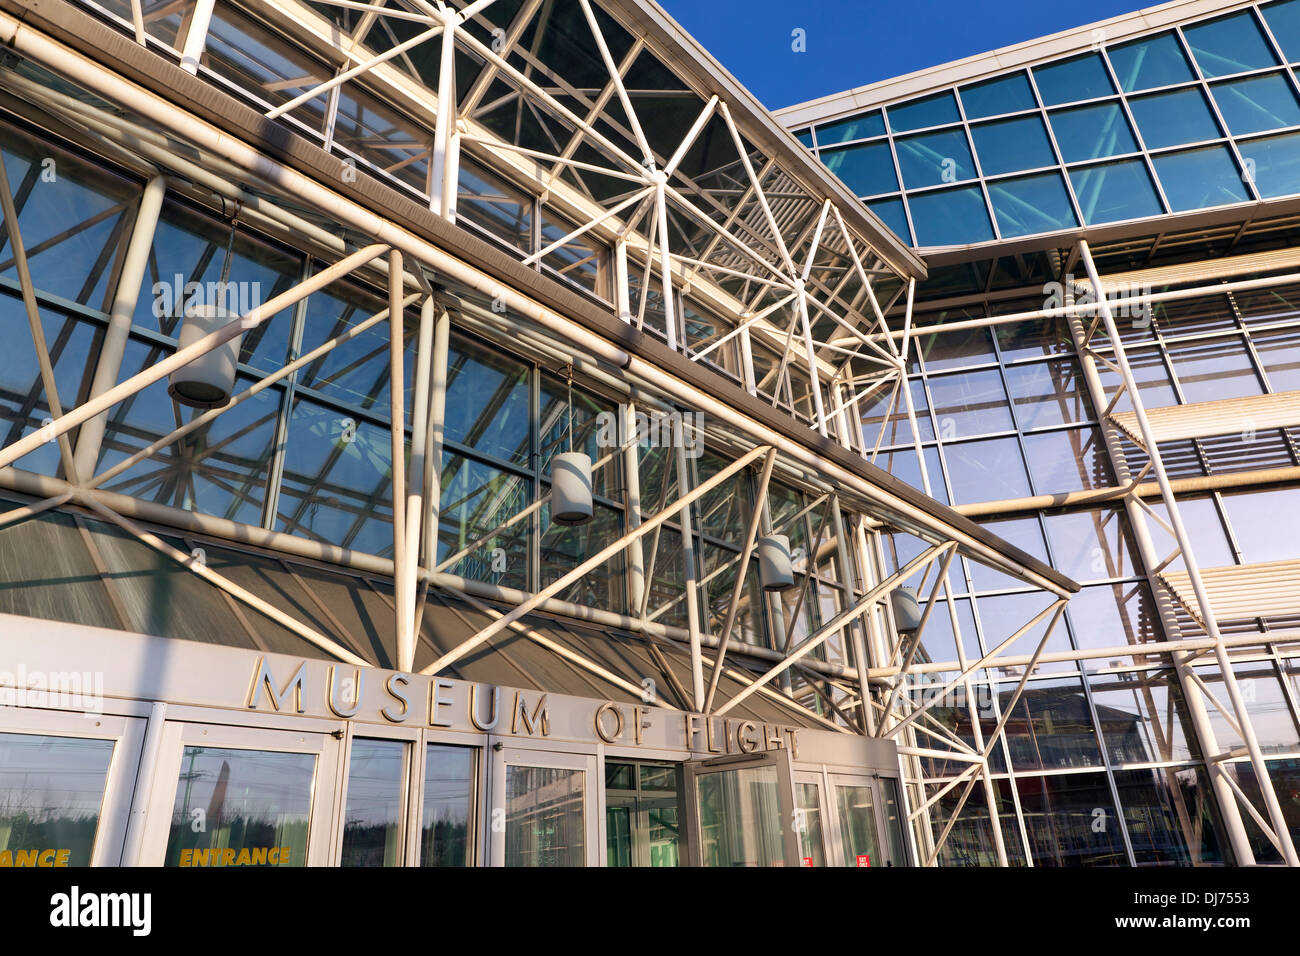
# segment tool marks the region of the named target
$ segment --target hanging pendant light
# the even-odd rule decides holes
[[[568,408],[567,445],[569,451],[554,456],[551,465],[552,494],[551,501],[551,517],[554,522],[564,525],[577,525],[589,521],[593,515],[592,478],[592,461],[586,453],[573,451],[573,421],[572,364],[566,366]]]
[[[916,631],[920,624],[922,614],[916,592],[912,587],[899,586],[890,591],[890,601],[896,628],[901,633],[910,633]]]
[[[757,543],[757,552],[759,563],[760,580],[764,590],[771,592],[789,590],[795,583],[788,535],[772,534],[759,539]]]
[[[168,378],[168,394],[179,404],[197,408],[216,408],[226,406],[232,397],[242,340],[242,333],[175,370]],[[238,211],[236,207],[227,243],[216,302],[186,302],[181,328],[178,335],[178,348],[182,349],[238,319],[239,315],[226,309],[227,291],[232,261],[233,247]]]

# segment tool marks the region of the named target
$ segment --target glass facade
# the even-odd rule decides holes
[[[1300,127],[1300,29],[1295,0],[1280,0],[1120,42],[1102,43],[1100,51],[1063,58],[797,130],[800,139],[903,240],[917,247],[942,247],[1035,235],[1300,194],[1300,149],[1284,131]]]

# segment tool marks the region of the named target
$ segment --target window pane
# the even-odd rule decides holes
[[[1129,105],[1146,147],[1153,149],[1216,138],[1221,134],[1203,94],[1198,87],[1132,98]]]
[[[905,187],[910,189],[970,179],[976,174],[964,131],[960,129],[952,130],[896,139],[895,144],[900,168]]]
[[[994,432],[1010,430],[1014,427],[1004,388],[998,370],[988,370],[936,376],[932,376],[929,381],[935,416],[941,440],[948,441]]]
[[[90,866],[103,796],[114,745],[114,741],[45,735],[5,733],[0,734],[0,866]]]
[[[474,794],[473,765],[475,752],[470,748],[431,744],[426,749],[421,849],[421,866],[470,866],[473,860],[473,849],[471,841]]]
[[[1069,174],[1086,223],[1090,225],[1158,215],[1163,211],[1144,163],[1138,158],[1072,170]]]
[[[1083,685],[1078,679],[1028,682],[1004,730],[1010,752],[1014,771],[1055,769],[1102,765],[1103,761]],[[1003,684],[999,692],[1001,709],[1005,709],[1011,698],[1014,685]]]
[[[784,854],[782,842],[777,773],[775,767],[764,766],[706,773],[695,777],[702,861],[705,867],[757,866],[766,867],[782,865]]]
[[[931,372],[952,368],[990,363],[996,360],[988,328],[974,328],[961,331],[913,338],[914,346],[923,357],[926,369]],[[913,327],[941,324],[946,320],[957,321],[974,316],[963,311],[934,313],[917,318]]]
[[[547,586],[571,571],[583,561],[619,538],[622,533],[622,512],[599,503],[593,504],[593,518],[579,525],[552,524],[549,502],[541,510],[540,571],[541,585]],[[623,552],[618,552],[555,595],[561,600],[620,612],[624,609],[623,568]],[[549,485],[542,484],[542,494],[549,494]]]
[[[1057,164],[1041,118],[1037,116],[1026,116],[973,126],[972,134],[983,175],[988,176]]]
[[[1173,211],[1196,209],[1249,200],[1241,172],[1227,147],[1215,146],[1194,150],[1156,156],[1153,161],[1167,199]]]
[[[1093,413],[1087,398],[1078,362],[1071,360],[1006,366],[1004,372],[1015,407],[1016,417],[1022,430],[1091,419]]]
[[[872,792],[869,786],[840,785],[835,787],[839,817],[839,824],[846,866],[865,867],[883,865],[880,857]]]
[[[890,129],[896,133],[936,126],[946,123],[957,122],[960,118],[955,100],[951,92],[944,92],[908,101],[887,108]]]
[[[1242,698],[1246,706],[1260,746],[1264,753],[1296,750],[1300,742],[1300,735],[1273,665],[1270,661],[1234,664],[1234,672]],[[1224,751],[1245,745],[1242,739],[1216,707],[1208,707],[1207,711],[1218,745]],[[1234,713],[1221,673],[1217,668],[1196,668],[1197,673],[1217,699]]]
[[[1053,603],[1053,595],[1039,591],[979,597],[976,601],[985,649],[990,651],[1025,626]],[[1032,654],[1051,625],[1055,612],[1048,613],[1026,631],[1010,646],[1009,653],[1018,656]],[[1045,653],[1069,651],[1071,646],[1067,629],[1062,626],[1063,620],[1058,621],[1045,645]],[[1034,670],[1035,674],[1077,670],[1073,662],[1059,663],[1039,663]],[[1023,675],[1025,665],[995,666],[991,671],[999,677],[1018,678]],[[1000,697],[1004,709],[1014,685],[1004,685],[1004,691]],[[1012,733],[1025,732],[1016,727],[1019,718],[1013,718],[1008,727]]]
[[[1078,223],[1060,173],[1051,172],[1027,177],[995,181],[988,185],[989,194],[1002,236],[1006,238],[1075,227]]]
[[[1300,329],[1284,329],[1279,331],[1252,334],[1252,340],[1266,372],[1268,380],[1274,391],[1300,390]]]
[[[1063,159],[1069,163],[1134,152],[1137,146],[1121,107],[1118,102],[1108,102],[1051,113],[1051,122]]]
[[[1199,751],[1185,729],[1189,724],[1184,700],[1173,671],[1149,671],[1094,676],[1090,680],[1090,688],[1102,726],[1103,736],[1112,762],[1118,764],[1179,761],[1199,759]]]
[[[944,452],[954,496],[957,502],[969,503],[1022,497],[1031,493],[1018,443],[1015,438],[999,438],[946,445]]]
[[[359,738],[353,740],[350,757],[340,866],[401,866],[402,836],[401,832],[407,744],[399,741]]]
[[[542,261],[543,265],[562,277],[602,297],[606,297],[603,272],[604,247],[595,239],[590,231],[565,243],[546,255]],[[573,232],[577,227],[551,211],[545,209],[540,212],[541,248],[546,248]]]
[[[1017,780],[1017,787],[1035,867],[1123,866],[1128,863],[1105,773],[1071,774]]]
[[[531,251],[532,201],[467,157],[462,157],[459,163],[458,180],[457,217],[477,226],[511,247],[523,251]]]
[[[899,189],[888,142],[821,151],[820,156],[822,162],[845,183],[851,191],[860,196],[866,196],[895,191]]]
[[[1156,610],[1147,584],[1140,582],[1087,586],[1071,598],[1067,611],[1076,645],[1081,648],[1101,648],[1143,643],[1155,640],[1160,636],[1156,621]],[[1106,661],[1091,661],[1088,666],[1095,667],[1106,666]]]
[[[795,783],[800,825],[797,830],[799,842],[801,862],[804,866],[821,867],[826,866],[820,800],[820,787],[814,783]]]
[[[456,340],[448,360],[446,408],[446,436],[448,440],[464,444],[478,451],[507,461],[522,463],[528,461],[530,434],[528,367],[523,363],[466,340]]]
[[[1091,54],[1034,68],[1033,73],[1041,97],[1045,105],[1052,106],[1110,95],[1115,91],[1099,55]]]
[[[444,459],[441,511],[438,527],[438,558],[440,562],[461,551],[523,509],[531,500],[530,481],[462,456],[446,453]],[[526,588],[528,581],[528,521],[520,521],[489,539],[446,570],[450,573],[512,587]]]
[[[1300,124],[1300,106],[1287,75],[1280,73],[1273,73],[1214,84],[1211,89],[1216,102],[1232,135],[1241,135],[1293,126]]]
[[[960,92],[963,108],[968,119],[976,119],[1033,108],[1036,104],[1026,76],[1022,71],[985,81],[961,88]]]
[[[902,199],[895,197],[867,203],[868,208],[898,237],[909,246],[912,242]]]
[[[1133,576],[1137,568],[1136,557],[1122,512],[1114,509],[1071,512],[1044,515],[1044,523],[1053,554],[1052,565],[1062,573],[1080,582]]]
[[[1047,563],[1048,555],[1045,540],[1037,518],[1031,517],[979,522],[984,528],[1035,558]],[[972,560],[969,564],[972,581],[976,591],[1017,586],[1021,583],[996,569]]]
[[[1194,79],[1194,75],[1175,35],[1171,32],[1107,48],[1107,53],[1122,89],[1127,92],[1165,86]]]
[[[1290,133],[1282,135],[1250,140],[1239,145],[1244,160],[1254,168],[1254,184],[1261,197],[1266,198],[1288,195],[1300,192],[1300,133]]]
[[[310,809],[316,763],[315,754],[185,746],[183,754],[164,866],[305,866]],[[205,827],[196,830],[193,824],[201,813]]]
[[[585,866],[585,815],[584,798],[585,772],[579,770],[507,765],[505,789],[506,807],[505,838],[505,865],[523,867]]]
[[[1276,60],[1249,10],[1215,20],[1184,28],[1184,34],[1203,74],[1207,77],[1223,76],[1273,66]]]
[[[1286,57],[1291,61],[1300,60],[1300,0],[1281,0],[1281,2],[1267,4],[1260,8],[1269,29]]]
[[[1296,555],[1296,544],[1300,539],[1300,487],[1288,487],[1261,491],[1224,494],[1222,500],[1244,563],[1253,563],[1294,559]]]
[[[1189,866],[1223,863],[1212,808],[1213,799],[1204,781],[1204,771],[1196,768],[1166,768],[1117,772],[1114,776],[1136,864]]]
[[[1086,428],[1036,433],[1024,436],[1025,454],[1037,494],[1049,494],[1106,487],[1113,483],[1100,434],[1096,428]]]
[[[982,191],[975,185],[909,196],[909,201],[919,246],[962,244],[985,241],[994,238]]]
[[[817,146],[822,147],[885,134],[885,129],[881,113],[877,110],[832,123],[816,127]]]
[[[1190,403],[1263,394],[1263,388],[1241,338],[1234,336],[1216,341],[1180,343],[1169,347],[1170,358],[1186,401]]]

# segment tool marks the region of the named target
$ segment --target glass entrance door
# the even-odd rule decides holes
[[[120,864],[143,737],[143,718],[15,708],[0,708],[0,868],[111,866]]]
[[[667,867],[681,866],[682,843],[680,831],[681,817],[680,808],[681,766],[676,764],[647,763],[608,759],[605,764],[606,862],[608,866]]]
[[[594,755],[552,752],[501,746],[495,749],[490,793],[491,857],[493,866],[537,867],[599,866],[602,849],[596,795],[597,760]]]
[[[691,851],[694,865],[716,867],[755,866],[797,866],[800,850],[795,825],[795,805],[789,751],[779,750],[762,753],[688,762],[684,765]]]
[[[827,810],[827,822],[832,828],[829,841],[835,848],[835,865],[858,867],[908,866],[907,854],[902,828],[901,809],[898,802],[896,782],[890,778],[829,773],[827,779],[831,796]]]
[[[148,817],[151,823],[141,858],[146,865],[225,867],[330,865],[339,742],[329,734],[174,722],[168,722],[164,729]]]

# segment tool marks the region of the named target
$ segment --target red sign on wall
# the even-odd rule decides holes
[[[858,854],[856,857],[856,867],[870,867],[871,865],[870,854]]]
[[[801,857],[801,867],[813,867],[813,857]]]

